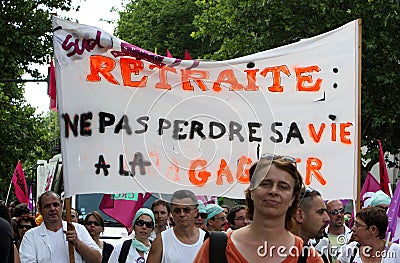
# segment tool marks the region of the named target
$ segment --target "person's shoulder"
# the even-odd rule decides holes
[[[11,230],[11,227],[9,223],[4,219],[0,217],[0,226],[5,229],[6,229],[10,228]]]

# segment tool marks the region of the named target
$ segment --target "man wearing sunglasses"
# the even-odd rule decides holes
[[[227,224],[228,223],[224,209],[220,206],[216,204],[208,204],[206,207],[207,214],[206,223],[208,231],[224,231]]]
[[[344,245],[346,245],[349,240],[351,236],[351,229],[345,225],[344,214],[345,210],[343,204],[340,200],[331,200],[326,203],[328,214],[330,219],[330,223],[325,229],[325,231],[329,241],[330,254],[335,262],[340,252],[340,248]],[[317,250],[322,250],[328,246],[321,242],[316,245]]]
[[[198,213],[198,201],[194,193],[188,190],[178,190],[173,193],[170,201],[173,220],[175,221],[175,226],[162,232],[160,236],[156,237],[152,245],[146,263],[183,263],[192,262],[201,246],[203,242],[205,234],[205,231],[195,227],[195,217]]]

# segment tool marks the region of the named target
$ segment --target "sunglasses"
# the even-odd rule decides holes
[[[345,209],[343,208],[339,209],[335,209],[331,211],[330,212],[331,215],[335,215],[335,216],[339,214],[344,214]]]
[[[101,226],[101,223],[96,221],[88,221],[84,224],[87,226],[91,226],[93,224],[96,226]]]
[[[28,229],[28,230],[32,228],[32,226],[30,225],[18,225],[19,230],[20,229],[24,229],[24,228]]]
[[[300,200],[298,204],[298,208],[301,205],[305,197],[315,191],[313,190],[315,189],[313,189],[309,187],[305,187],[304,189],[303,187],[304,191]]]
[[[183,212],[183,213],[187,214],[191,212],[194,209],[190,207],[185,207],[183,208],[175,208],[171,211],[175,214],[181,214],[182,210]]]
[[[152,228],[154,224],[153,223],[152,221],[146,221],[139,219],[141,220],[137,220],[135,223],[136,226],[142,226],[146,225],[146,227],[151,228]]]
[[[277,160],[283,160],[289,162],[293,164],[297,167],[297,163],[295,158],[290,156],[274,155],[276,154],[268,153],[264,153],[263,155],[262,153],[261,159],[272,160],[270,161]]]
[[[207,217],[207,213],[199,213],[194,217],[196,218],[201,217],[202,219],[206,219]]]

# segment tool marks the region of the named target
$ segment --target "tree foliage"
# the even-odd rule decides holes
[[[201,8],[195,4],[193,0],[133,0],[126,4],[124,11],[119,12],[120,16],[115,33],[121,39],[144,49],[154,52],[155,50],[164,56],[167,48],[175,58],[183,58],[184,50],[187,49],[193,58],[198,58],[207,53],[216,51],[209,44],[210,40],[206,37],[202,40],[196,40],[191,37],[191,33],[196,29],[192,22],[195,15],[201,14]]]
[[[52,52],[52,39],[51,12],[58,10],[70,10],[71,0],[1,0],[0,29],[1,36],[0,43],[0,120],[1,124],[0,135],[0,198],[5,198],[12,175],[19,159],[22,161],[26,176],[32,173],[29,168],[35,164],[37,159],[45,159],[50,158],[49,143],[57,134],[49,126],[51,122],[56,117],[52,112],[47,116],[36,115],[33,107],[27,104],[24,98],[24,84],[9,82],[4,80],[19,79],[25,73],[29,73],[35,78],[41,77],[38,72],[29,68],[33,63],[47,65]]]
[[[220,45],[218,51],[208,54],[214,59],[220,60],[238,57],[292,43],[298,39],[311,37],[334,29],[356,19],[362,18],[362,145],[367,146],[368,150],[364,155],[364,159],[371,160],[365,163],[364,169],[368,171],[377,160],[377,139],[381,140],[385,151],[395,154],[399,153],[400,145],[400,127],[399,123],[400,97],[400,50],[399,45],[400,15],[400,6],[397,0],[357,1],[336,0],[332,1],[313,0],[309,1],[260,1],[256,0],[236,1],[223,0],[219,1],[210,1],[200,0],[195,2],[202,7],[203,13],[196,16],[194,23],[199,29],[191,35],[198,39],[211,39],[211,44]]]

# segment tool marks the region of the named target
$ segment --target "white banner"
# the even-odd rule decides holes
[[[330,32],[289,45],[239,58],[221,62],[174,59],[157,55],[116,38],[100,29],[53,18],[57,92],[60,117],[65,190],[66,196],[84,193],[156,192],[171,193],[178,189],[190,189],[198,195],[210,195],[243,198],[249,181],[248,168],[265,152],[294,156],[306,184],[322,192],[324,198],[356,198],[355,179],[357,172],[359,143],[358,138],[359,64],[358,21],[354,21]]]

